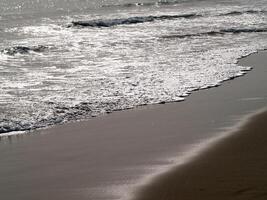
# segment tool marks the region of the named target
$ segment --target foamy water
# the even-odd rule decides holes
[[[254,2],[237,0],[226,3],[203,1],[197,2],[185,1],[181,2],[173,1],[149,1],[145,2],[125,1],[101,2],[95,1],[83,1],[79,3],[68,1],[20,1],[3,1],[0,5],[1,9],[0,26],[1,33],[0,50],[0,133],[35,129],[69,121],[84,119],[118,110],[133,108],[137,106],[165,102],[181,101],[193,91],[219,85],[223,81],[242,75],[251,68],[237,65],[237,59],[267,47],[266,0]]]

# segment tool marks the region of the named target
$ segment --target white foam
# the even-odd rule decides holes
[[[64,35],[69,33],[70,31],[61,26],[52,24],[46,25],[48,24],[43,24],[45,25],[35,26],[27,26],[20,29],[19,31],[25,34],[29,34],[35,36],[44,37],[51,36]]]
[[[41,53],[30,53],[30,55],[16,55],[12,57],[0,53],[1,61],[5,63],[5,78],[2,84],[3,94],[11,93],[12,99],[23,99],[23,103],[18,100],[16,112],[9,114],[16,116],[18,120],[27,120],[34,121],[38,117],[30,113],[37,113],[41,116],[47,116],[47,112],[52,113],[47,102],[52,102],[56,105],[72,106],[76,103],[85,102],[98,102],[91,106],[97,114],[106,110],[131,108],[140,105],[183,100],[187,96],[196,89],[203,89],[220,85],[222,81],[242,75],[251,68],[236,65],[238,58],[245,56],[267,46],[267,42],[263,34],[254,33],[217,36],[205,36],[181,39],[177,38],[164,39],[160,37],[166,35],[205,32],[207,28],[211,30],[226,29],[233,26],[245,27],[252,24],[261,26],[267,21],[261,16],[235,16],[225,23],[225,16],[210,15],[206,17],[189,19],[165,20],[128,26],[120,26],[113,28],[98,29],[94,28],[69,28],[44,20],[41,25],[34,25],[18,28],[14,31],[26,36],[24,40],[14,41],[9,46],[25,46],[42,45],[52,47]],[[38,112],[32,110],[35,104],[39,105]],[[163,15],[167,13],[157,12],[150,15]],[[79,18],[89,18],[93,15],[84,15]],[[206,10],[210,13],[215,11],[211,9]],[[19,89],[19,93],[14,92]]]

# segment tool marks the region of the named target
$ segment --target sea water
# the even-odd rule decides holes
[[[0,0],[0,133],[31,130],[71,121],[86,119],[114,111],[128,109],[143,105],[179,101],[183,100],[193,91],[220,85],[224,81],[243,75],[252,68],[238,65],[236,60],[267,47],[267,0],[165,0],[159,1],[151,0],[36,0]]]

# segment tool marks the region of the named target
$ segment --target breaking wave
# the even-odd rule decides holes
[[[117,19],[101,19],[97,20],[81,21],[77,21],[71,22],[71,24],[67,26],[70,27],[76,27],[74,26],[83,27],[95,27],[99,28],[104,27],[110,27],[118,25],[125,25],[143,23],[148,22],[152,22],[156,20],[171,20],[181,18],[192,18],[199,17],[203,16],[195,13],[193,13],[191,14],[171,15],[151,16],[138,17],[133,17]]]
[[[158,20],[172,20],[182,18],[190,19],[193,18],[201,17],[205,16],[203,14],[195,13],[188,13],[190,14],[170,15],[150,16],[138,16],[126,18],[110,19],[101,19],[82,21],[74,21],[66,27],[95,27],[99,28],[106,27],[110,27],[120,25],[126,25],[142,23],[151,22]],[[251,14],[255,14],[266,13],[266,11],[262,10],[246,10],[242,11],[232,11],[227,13],[219,14],[219,16],[230,16],[234,15]],[[126,4],[127,6],[131,6],[133,4]],[[161,4],[164,4],[168,2],[166,2],[161,2]]]

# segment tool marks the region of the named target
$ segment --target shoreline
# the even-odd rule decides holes
[[[191,200],[200,199],[211,200],[215,199],[222,200],[228,199],[239,200],[244,200],[256,198],[259,199],[267,199],[267,174],[264,170],[267,166],[267,160],[265,156],[267,152],[267,106],[243,116],[239,120],[235,125],[229,127],[218,136],[199,144],[187,153],[183,162],[178,162],[167,170],[160,172],[155,175],[148,178],[146,182],[136,187],[132,195],[131,200],[178,200],[176,199]],[[240,58],[238,62],[244,62],[252,55],[260,53],[266,53],[266,49]],[[254,70],[253,66],[250,71]]]
[[[245,116],[266,106],[267,101],[266,90],[263,83],[267,82],[265,59],[267,52],[263,51],[241,60],[239,64],[246,66],[254,66],[253,70],[233,81],[226,81],[219,87],[197,91],[193,92],[184,102],[160,104],[142,107],[132,110],[118,112],[84,121],[62,125],[36,131],[32,134],[19,135],[0,141],[0,157],[1,161],[0,170],[0,190],[2,197],[6,200],[20,199],[25,200],[45,199],[68,200],[77,199],[81,200],[94,199],[123,199],[125,191],[127,196],[135,187],[139,183],[163,170],[167,171],[177,164],[172,159],[182,159],[195,146],[212,138],[219,137],[221,132],[228,131],[227,127],[232,127]]]
[[[188,95],[183,97],[181,97],[181,100],[168,102],[161,102],[154,104],[139,105],[133,108],[131,108],[123,110],[116,110],[112,112],[103,114],[95,117],[91,117],[83,119],[81,119],[77,121],[70,121],[63,123],[56,124],[41,128],[19,131],[15,131],[0,133],[0,140],[4,138],[9,137],[16,136],[24,134],[30,134],[55,127],[56,126],[63,126],[67,124],[70,124],[84,122],[91,120],[95,118],[104,117],[111,114],[119,112],[135,111],[137,109],[147,109],[144,107],[150,107],[167,104],[177,103],[185,101],[187,101],[187,98],[196,92],[200,92],[204,90],[215,89],[213,88],[219,87],[226,82],[233,81],[233,80],[248,75],[246,74],[253,70],[253,67],[249,66],[246,66],[250,68],[249,69],[241,71],[241,74],[222,81],[215,85],[197,89],[195,90],[190,91]],[[267,51],[266,49],[262,49],[255,52],[250,53],[239,58],[237,60],[234,64],[238,64],[241,60],[246,58],[252,55]]]

